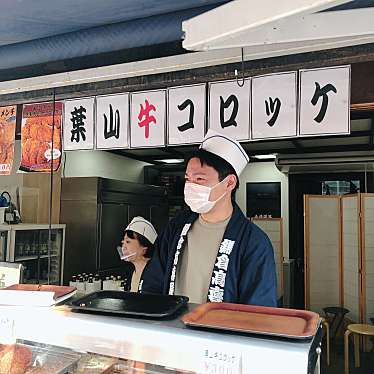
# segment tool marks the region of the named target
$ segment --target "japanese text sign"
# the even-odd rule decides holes
[[[138,148],[146,147],[165,146],[165,133],[166,111],[166,90],[158,90],[156,91],[148,91],[132,93],[131,96],[131,112],[130,131],[131,147]]]
[[[94,111],[95,97],[90,97],[88,98],[83,98],[70,100],[66,100],[64,114],[64,130],[63,128],[64,150],[68,151],[73,150],[90,150],[94,149]]]
[[[16,106],[9,106],[5,107],[0,107],[0,175],[6,175],[10,174],[13,165],[14,157],[15,140],[16,120]]]
[[[129,122],[129,94],[124,94],[110,95],[96,96],[96,149],[121,149],[128,148],[129,144],[128,134]]]
[[[203,140],[205,133],[206,103],[206,84],[203,84],[196,85],[176,87],[168,89],[168,144],[171,145],[188,144],[199,143]]]
[[[243,82],[243,87],[239,86],[236,80],[210,83],[209,86],[209,128],[213,129],[237,140],[248,140],[250,137],[250,108],[251,80],[246,78]]]
[[[252,140],[291,137],[295,137],[297,134],[297,72],[283,73],[260,76],[252,78]]]
[[[299,131],[301,136],[309,136],[341,134],[350,134],[350,66],[335,67],[318,69],[301,70],[299,77],[299,101],[300,105],[299,114]]]

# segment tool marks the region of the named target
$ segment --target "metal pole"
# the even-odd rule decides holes
[[[52,214],[53,192],[53,173],[54,169],[53,160],[54,140],[55,120],[55,109],[56,93],[54,87],[53,92],[53,98],[52,121],[52,134],[51,149],[50,172],[50,191],[49,214],[49,219],[48,242],[48,260],[47,279],[47,283],[50,284],[51,261],[52,239]]]

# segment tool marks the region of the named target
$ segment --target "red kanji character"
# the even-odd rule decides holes
[[[149,137],[149,126],[152,121],[155,125],[157,123],[156,119],[153,115],[149,115],[151,111],[156,111],[156,107],[148,102],[147,98],[145,101],[145,107],[143,107],[143,104],[140,104],[140,112],[138,116],[139,124],[138,122],[139,127],[145,127],[145,138],[148,139]]]

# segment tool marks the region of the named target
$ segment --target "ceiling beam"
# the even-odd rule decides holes
[[[135,160],[156,165],[162,165],[163,163],[156,160],[155,159],[154,157],[150,156],[144,156],[132,154],[131,151],[123,150],[109,150],[108,152]]]
[[[182,28],[185,33],[185,37],[183,43],[185,49],[198,51],[221,48],[231,48],[231,43],[243,34],[249,35],[256,30],[269,27],[279,20],[283,20],[288,21],[296,16],[301,16],[333,7],[348,2],[347,0],[284,0],[280,1],[268,0],[262,0],[259,5],[257,1],[237,0],[223,5],[212,10],[187,20],[182,23]],[[238,46],[244,47],[246,44]]]
[[[371,122],[371,128],[370,132],[371,132],[369,143],[369,146],[373,148],[374,148],[374,113],[372,113]]]
[[[301,144],[298,139],[294,139],[291,141],[294,146],[297,150],[302,151],[304,150],[304,148]]]
[[[184,159],[184,154],[175,148],[166,147],[164,148],[160,148],[160,150],[164,152],[170,156],[172,156],[169,158],[180,158]],[[162,158],[164,157],[159,157]]]
[[[373,151],[373,148],[367,144],[351,144],[349,145],[326,146],[312,147],[304,147],[302,151],[303,154],[310,153],[324,153],[331,152],[364,151]],[[294,148],[288,148],[278,149],[274,148],[270,150],[266,150],[256,151],[252,152],[252,155],[259,154],[277,153],[278,154],[298,154],[301,152]]]
[[[282,19],[255,29],[236,38],[234,40],[230,39],[230,48],[246,47],[246,53],[258,53],[273,50],[304,49],[316,46],[320,49],[324,49],[331,44],[339,44],[340,47],[357,44],[370,43],[374,38],[374,28],[372,22],[374,18],[374,8],[365,8],[363,9],[358,9],[322,12],[293,17],[289,19]],[[353,18],[356,22],[351,22]]]
[[[297,141],[301,146],[300,142],[304,140],[311,140],[328,139],[332,139],[337,140],[335,139],[353,138],[370,136],[372,131],[368,130],[361,130],[359,131],[352,131],[350,135],[338,135],[321,137],[321,136],[300,137],[296,139],[290,139],[278,140],[278,142],[292,142]],[[245,146],[246,145],[252,145],[268,143],[273,143],[277,141],[273,139],[267,139],[265,140],[257,140],[254,142],[241,143]],[[305,145],[301,147],[305,148]],[[367,117],[370,118],[372,117]]]

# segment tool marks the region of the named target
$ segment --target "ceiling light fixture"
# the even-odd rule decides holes
[[[259,160],[269,160],[276,159],[276,155],[272,154],[266,154],[262,155],[255,155],[251,157],[258,159]]]
[[[157,161],[169,164],[179,163],[183,163],[184,161],[184,159],[162,159],[158,160],[155,161]]]

